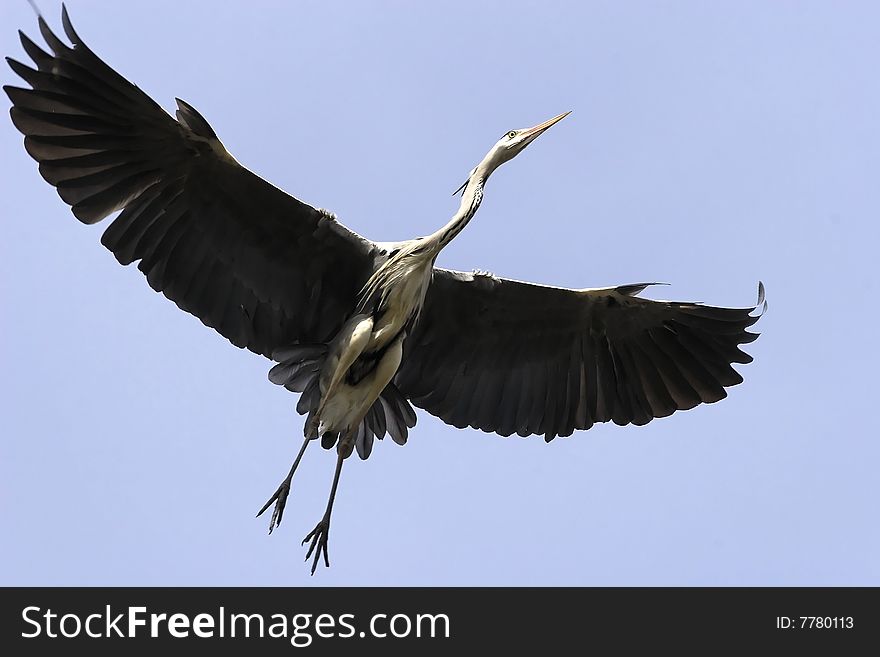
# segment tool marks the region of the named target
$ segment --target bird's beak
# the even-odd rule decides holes
[[[525,142],[530,142],[549,128],[560,121],[571,113],[570,111],[561,114],[529,129],[523,131],[521,136]]]

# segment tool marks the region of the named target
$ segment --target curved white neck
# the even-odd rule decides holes
[[[476,213],[482,201],[484,181],[479,179],[475,180],[471,178],[462,193],[461,203],[458,210],[449,221],[449,222],[437,231],[426,238],[431,244],[435,256],[463,230]]]
[[[444,247],[462,231],[476,213],[482,201],[485,182],[497,166],[493,150],[473,169],[462,191],[460,206],[448,223],[438,230],[425,238],[431,258],[435,258]]]

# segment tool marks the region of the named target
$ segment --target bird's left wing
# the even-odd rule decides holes
[[[14,124],[25,136],[25,150],[38,161],[40,172],[83,223],[95,223],[118,210],[122,211],[103,234],[102,242],[123,265],[136,262],[152,287],[237,345],[268,356],[277,348],[296,342],[323,342],[342,325],[379,252],[376,245],[352,232],[322,212],[290,196],[243,167],[228,154],[207,122],[190,105],[178,100],[177,120],[95,55],[75,33],[64,10],[62,23],[73,48],[59,40],[40,17],[39,28],[52,53],[47,53],[20,32],[23,48],[36,64],[36,70],[7,57],[10,67],[33,88],[3,87],[14,104],[10,111]]]
[[[458,428],[467,426],[505,435],[543,434],[546,440],[610,420],[620,425],[641,424],[702,403],[718,401],[726,396],[725,388],[743,381],[730,363],[748,363],[753,359],[737,347],[758,337],[745,330],[759,318],[751,313],[764,305],[762,285],[756,307],[737,309],[718,308],[698,304],[647,300],[636,296],[646,285],[621,286],[614,288],[577,290],[548,287],[482,275],[436,269],[417,327],[405,343],[403,364],[396,377],[397,386],[415,404]]]

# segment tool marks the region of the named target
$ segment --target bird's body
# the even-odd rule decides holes
[[[506,436],[542,434],[547,441],[605,422],[636,425],[727,396],[725,388],[743,381],[730,364],[752,361],[738,346],[758,337],[745,330],[758,319],[750,313],[764,304],[762,287],[755,307],[733,309],[646,299],[636,296],[649,284],[570,290],[436,268],[434,263],[444,247],[463,230],[479,209],[488,177],[568,113],[530,128],[507,132],[474,168],[461,188],[460,207],[446,224],[428,236],[396,243],[371,242],[349,230],[332,215],[293,198],[239,165],[198,111],[179,99],[176,119],[98,58],[74,31],[65,10],[62,21],[73,48],[59,40],[40,17],[40,30],[52,53],[45,52],[22,33],[22,44],[37,68],[7,60],[31,88],[4,87],[13,104],[10,113],[40,171],[83,223],[95,223],[120,210],[101,239],[123,265],[137,262],[151,286],[237,345],[277,361],[269,380],[300,394],[296,410],[306,415],[305,439],[289,473],[260,513],[275,503],[269,531],[280,523],[293,476],[308,445],[318,438],[325,448],[337,447],[337,463],[327,510],[308,540],[313,573],[322,552],[326,563],[330,515],[343,463],[355,448],[362,459],[369,457],[375,439],[388,435],[403,445],[416,419],[411,403],[458,427],[468,426]]]
[[[443,247],[466,226],[476,213],[482,200],[484,183],[497,163],[498,157],[494,148],[473,171],[464,186],[459,209],[446,226],[426,237],[399,243],[390,250],[387,259],[379,263],[360,292],[355,311],[330,342],[328,354],[319,371],[320,401],[313,417],[306,423],[305,436],[330,434],[342,436],[340,450],[349,454],[357,436],[358,427],[371,407],[396,374],[401,364],[404,343],[410,330],[416,325],[432,280],[435,260]],[[562,115],[536,128],[535,136],[566,115]]]
[[[431,264],[417,263],[415,267],[407,269],[382,289],[382,294],[369,295],[359,306],[360,312],[351,317],[331,342],[331,354],[320,371],[322,411],[315,419],[320,436],[329,432],[351,437],[343,449],[349,452],[355,438],[358,425],[397,372],[401,362],[404,342],[421,309],[432,273]],[[311,428],[307,422],[306,433]]]

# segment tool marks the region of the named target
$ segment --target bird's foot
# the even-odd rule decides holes
[[[269,535],[274,529],[280,525],[288,496],[290,491],[291,479],[287,478],[281,484],[270,499],[266,502],[257,514],[257,518],[264,513],[274,501],[275,504],[269,525]]]
[[[329,532],[329,517],[324,517],[308,535],[303,539],[302,544],[310,543],[305,559],[307,561],[314,554],[313,562],[311,568],[311,575],[314,575],[321,555],[323,553],[325,566],[329,568],[328,548],[327,548]]]

